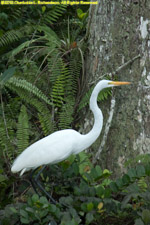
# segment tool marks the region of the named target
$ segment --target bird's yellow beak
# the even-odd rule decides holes
[[[108,83],[116,86],[125,85],[131,84],[131,82],[123,82],[115,81],[113,81],[111,82]]]

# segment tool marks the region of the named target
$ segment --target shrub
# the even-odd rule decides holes
[[[119,225],[126,224],[133,224],[137,225],[150,224],[150,189],[149,185],[150,167],[149,163],[145,165],[139,164],[134,168],[130,168],[126,174],[115,180],[110,179],[112,173],[108,169],[103,170],[98,165],[94,167],[91,164],[86,153],[82,152],[77,158],[73,157],[63,162],[58,166],[57,164],[51,168],[51,174],[57,174],[57,181],[50,177],[48,171],[41,175],[41,178],[45,184],[46,189],[52,188],[58,203],[56,205],[52,204],[43,196],[40,197],[36,194],[29,196],[29,193],[25,196],[27,200],[23,203],[15,203],[7,206],[1,213],[1,217],[2,225],[6,225],[11,223],[11,225],[18,224],[31,224],[35,225],[38,224],[45,225],[50,224],[57,225],[55,224],[67,225],[108,224],[115,224]],[[53,179],[54,186],[50,185],[49,180]]]

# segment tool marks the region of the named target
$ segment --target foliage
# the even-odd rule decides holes
[[[112,173],[108,170],[102,170],[99,166],[93,167],[90,162],[89,157],[86,153],[82,152],[76,157],[72,156],[67,160],[61,163],[59,166],[55,165],[50,169],[52,176],[49,177],[49,171],[46,171],[41,177],[46,186],[47,190],[52,189],[55,194],[55,199],[59,202],[55,205],[49,203],[47,199],[43,196],[40,197],[36,194],[27,197],[26,202],[20,204],[16,203],[7,206],[3,212],[3,216],[1,216],[2,224],[10,224],[10,219],[12,224],[40,224],[45,225],[51,222],[51,224],[72,224],[76,225],[81,224],[121,224],[132,224],[141,225],[150,223],[150,188],[149,184],[150,174],[150,165],[149,163],[145,165],[139,164],[134,168],[130,168],[126,174],[112,181],[110,177]],[[54,181],[50,183],[49,178]],[[57,178],[53,176],[57,173]]]
[[[10,169],[11,165],[16,156],[29,145],[41,138],[51,133],[56,130],[66,128],[75,127],[74,117],[75,111],[80,93],[80,81],[84,74],[83,70],[84,66],[84,53],[86,46],[84,40],[86,21],[88,13],[83,10],[67,9],[67,5],[57,5],[55,6],[30,6],[26,7],[14,6],[13,9],[8,6],[2,6],[0,16],[1,21],[0,40],[0,63],[0,97],[1,101],[0,110],[0,134],[0,159],[1,191],[0,196],[2,208],[11,201],[13,193],[13,183],[17,182],[14,177],[11,180]],[[9,194],[5,194],[9,191]]]
[[[3,13],[0,14],[1,17],[3,15],[4,20],[2,21],[4,26],[2,31],[1,33],[0,42],[0,46],[6,46],[11,44],[32,33],[35,29],[35,27],[34,27],[37,23],[38,20],[41,24],[54,24],[62,15],[66,10],[67,5],[55,5],[51,7],[46,7],[46,9],[44,12],[42,7],[36,7],[36,8],[32,6],[24,7],[24,10],[20,7],[16,7],[15,10],[5,7],[3,7]],[[9,30],[5,32],[4,31],[7,26]],[[18,24],[17,25],[15,24],[16,20],[18,20]],[[21,24],[22,26],[24,22],[24,26],[22,28]],[[43,11],[43,16],[42,14]],[[31,16],[32,13],[32,18]]]

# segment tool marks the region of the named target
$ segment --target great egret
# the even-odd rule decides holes
[[[103,80],[98,82],[93,91],[90,98],[90,108],[94,115],[94,125],[91,131],[85,135],[81,134],[76,131],[72,129],[68,129],[55,132],[46,137],[45,137],[38,141],[33,144],[24,150],[16,159],[11,167],[11,171],[14,173],[21,171],[20,176],[26,171],[31,169],[35,169],[42,165],[53,164],[57,163],[62,161],[72,154],[77,154],[92,145],[93,141],[94,143],[100,134],[103,124],[103,116],[101,111],[97,104],[97,98],[100,91],[105,88],[122,85],[131,84],[128,82],[118,82],[107,80]],[[44,167],[38,173],[36,177],[36,183],[41,190],[54,202],[53,198],[49,195],[38,181],[38,178]],[[35,183],[32,182],[33,186],[35,190]]]

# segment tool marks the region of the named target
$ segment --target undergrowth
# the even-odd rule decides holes
[[[45,185],[46,190],[52,193],[57,203],[56,205],[50,203],[45,196],[34,194],[32,193],[31,188],[26,188],[29,192],[25,192],[20,196],[14,196],[14,202],[6,207],[1,213],[1,224],[6,225],[11,223],[11,225],[18,224],[32,224],[34,225],[39,224],[44,225],[51,224],[55,225],[59,224],[64,225],[83,225],[90,224],[125,225],[139,225],[150,224],[150,187],[149,183],[150,177],[150,163],[140,163],[130,169],[121,177],[114,180],[110,179],[112,174],[108,169],[103,170],[98,165],[94,167],[92,165],[87,154],[83,152],[76,157],[72,156],[67,160],[57,165],[49,167],[47,169],[41,176],[41,180]]]

